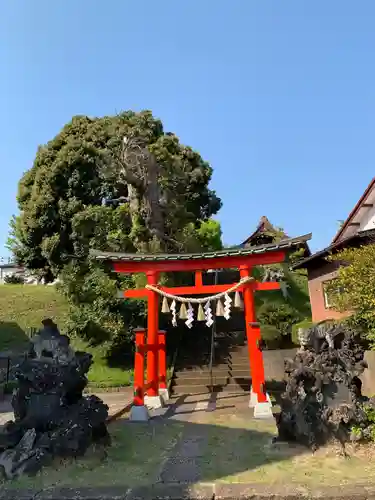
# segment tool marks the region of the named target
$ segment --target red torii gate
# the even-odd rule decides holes
[[[247,248],[235,248],[214,252],[195,254],[133,254],[92,251],[97,260],[112,262],[114,272],[125,273],[145,273],[148,285],[156,286],[164,292],[179,296],[203,295],[224,292],[232,285],[228,284],[203,285],[202,271],[212,269],[238,268],[241,278],[250,277],[255,266],[276,264],[283,262],[288,252],[297,248],[311,238],[311,234],[300,237],[284,239],[277,243]],[[125,298],[148,298],[147,343],[144,343],[145,330],[139,329],[136,333],[136,353],[134,382],[135,388],[132,414],[133,420],[144,420],[148,418],[144,397],[147,391],[147,405],[154,408],[160,407],[163,403],[163,398],[167,397],[165,346],[164,332],[159,332],[159,300],[158,293],[146,288],[141,289],[130,289],[123,292]],[[259,347],[261,337],[260,326],[256,319],[254,292],[258,290],[273,290],[281,288],[278,282],[258,282],[254,280],[245,283],[237,289],[243,293],[247,339],[252,387],[251,401],[254,406],[254,416],[272,415],[271,404],[265,390],[265,379],[262,353]],[[195,273],[195,286],[177,287],[158,286],[159,273],[190,271]],[[147,385],[144,384],[144,355],[147,351]]]

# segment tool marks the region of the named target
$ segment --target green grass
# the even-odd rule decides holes
[[[42,319],[49,317],[53,319],[59,327],[61,332],[65,334],[65,330],[69,312],[67,302],[57,291],[54,286],[22,285],[0,285],[0,351],[22,352],[27,346],[29,339],[29,331],[31,327],[40,328]],[[83,350],[89,352],[93,355],[94,362],[89,373],[89,385],[93,387],[104,388],[125,386],[130,385],[134,371],[115,367],[109,367],[106,358],[106,346],[93,347],[79,338],[72,338],[72,347],[76,350]]]
[[[332,486],[374,483],[375,479],[375,471],[373,464],[375,449],[374,445],[364,445],[358,448],[347,446],[348,458],[343,456],[338,446],[332,445],[323,448],[314,453],[301,446],[283,443],[271,445],[271,437],[277,434],[275,423],[271,420],[267,421],[257,420],[239,415],[222,415],[218,417],[213,416],[204,420],[207,427],[207,440],[205,449],[200,459],[201,476],[209,480],[214,480],[227,483],[265,483],[269,485],[282,485],[314,487],[318,485],[323,486]]]
[[[24,488],[41,489],[55,486],[64,487],[74,486],[78,488],[88,486],[93,488],[103,486],[121,486],[125,485],[129,487],[148,485],[157,481],[161,465],[181,435],[183,428],[183,423],[166,421],[156,426],[145,424],[129,424],[121,420],[109,427],[112,443],[105,457],[100,449],[89,449],[85,457],[76,461],[57,461],[53,467],[46,467],[34,478],[23,478],[6,484],[15,488]]]
[[[375,457],[374,445],[348,449],[349,458],[345,458],[336,446],[328,446],[313,454],[304,447],[288,444],[271,445],[271,439],[277,432],[273,421],[255,420],[248,414],[213,414],[201,413],[194,418],[192,423],[173,420],[163,420],[148,424],[132,423],[120,420],[108,426],[113,442],[106,455],[101,448],[89,449],[85,457],[75,460],[57,461],[52,467],[46,467],[34,478],[22,478],[7,484],[15,488],[79,487],[124,486],[133,487],[154,484],[159,478],[160,471],[168,458],[176,462],[182,457],[174,454],[173,448],[179,440],[192,440],[196,435],[204,438],[195,458],[200,471],[200,481],[205,484],[213,482],[263,484],[279,487],[282,491],[283,486],[313,488],[319,486],[331,486],[365,484],[375,484],[375,469],[372,464]]]

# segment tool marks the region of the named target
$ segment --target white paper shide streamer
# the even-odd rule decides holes
[[[207,327],[210,327],[214,323],[213,318],[210,302],[208,300],[204,306],[204,310],[205,314],[206,322]]]
[[[187,313],[187,319],[185,322],[186,326],[190,329],[192,328],[194,320],[194,310],[191,304],[191,303],[188,304]]]
[[[228,320],[230,319],[231,309],[232,300],[228,294],[225,295],[224,304],[224,317],[227,321]]]
[[[172,321],[171,321],[173,326],[176,327],[177,327],[177,319],[176,306],[176,302],[177,301],[173,300],[170,307],[170,310],[172,314]]]
[[[185,324],[190,330],[193,326],[195,314],[193,304],[198,304],[198,313],[197,317],[198,321],[205,321],[206,326],[210,327],[214,324],[213,313],[210,303],[217,301],[216,315],[223,316],[226,320],[230,320],[233,301],[229,294],[235,292],[234,307],[242,307],[238,289],[255,278],[249,277],[244,277],[237,283],[229,287],[227,290],[205,298],[186,297],[182,297],[166,292],[154,285],[147,284],[145,288],[153,291],[163,297],[162,313],[171,313],[172,317],[172,324],[175,328],[178,324],[177,317],[177,302],[180,304],[179,313],[179,319],[186,319]],[[169,308],[168,300],[172,301]],[[223,307],[222,298],[224,299],[224,309]]]

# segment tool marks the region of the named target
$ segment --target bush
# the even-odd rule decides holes
[[[278,336],[283,336],[290,335],[291,331],[292,325],[300,320],[301,318],[298,312],[293,307],[286,303],[277,304],[267,303],[260,307],[258,316],[262,329],[268,328],[270,334],[271,330],[267,327],[274,327],[273,332],[278,332]]]
[[[362,407],[365,415],[365,419],[362,425],[353,425],[351,428],[351,439],[354,441],[364,441],[375,442],[375,412],[374,407],[370,405],[365,403]]]
[[[262,324],[261,327],[261,337],[262,339],[266,344],[268,347],[268,344],[273,343],[273,341],[275,341],[279,340],[280,336],[280,332],[279,331],[276,327],[272,325]]]
[[[7,284],[24,284],[24,277],[21,275],[13,273],[14,274],[6,275],[4,278],[4,283]]]

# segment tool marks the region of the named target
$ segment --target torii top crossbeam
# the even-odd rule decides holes
[[[299,247],[311,238],[311,234],[293,238],[287,238],[275,243],[245,248],[231,248],[213,252],[182,254],[152,254],[104,252],[96,250],[92,252],[92,256],[100,261],[106,261],[111,263],[114,271],[121,273],[146,273],[148,289],[126,290],[123,296],[136,298],[145,297],[148,301],[147,341],[149,348],[147,358],[148,396],[156,398],[159,390],[158,357],[157,347],[158,341],[158,291],[181,295],[198,295],[222,292],[227,289],[229,285],[203,285],[202,278],[202,271],[209,269],[239,268],[242,283],[238,290],[243,291],[245,311],[246,329],[247,334],[253,391],[256,395],[258,403],[265,404],[267,400],[264,390],[264,374],[262,353],[259,348],[260,332],[259,326],[256,322],[254,295],[255,290],[268,290],[280,288],[278,283],[259,283],[249,280],[253,267],[283,262],[287,254]],[[160,272],[195,271],[195,286],[171,288],[158,286],[158,277]]]
[[[114,271],[122,273],[136,273],[189,271],[213,269],[228,268],[239,268],[240,265],[247,265],[251,267],[262,265],[267,265],[284,261],[287,253],[294,250],[303,243],[311,239],[312,233],[298,237],[285,239],[275,243],[246,248],[239,248],[235,247],[213,252],[168,254],[158,253],[153,254],[106,252],[95,250],[91,252],[92,256],[101,261],[108,261],[112,262]]]

